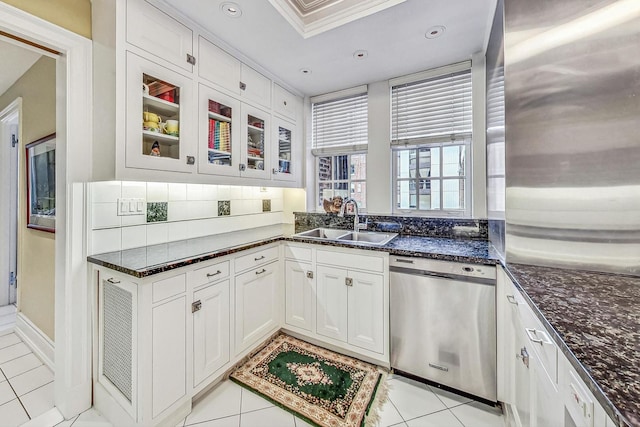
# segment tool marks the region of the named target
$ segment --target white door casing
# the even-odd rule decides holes
[[[0,30],[60,52],[56,62],[56,131],[57,135],[56,158],[56,192],[55,293],[55,378],[54,403],[67,419],[91,407],[91,334],[90,299],[95,291],[89,290],[86,257],[86,234],[84,204],[85,183],[91,180],[91,164],[86,160],[91,158],[92,124],[92,44],[90,40],[4,3],[0,3]]]

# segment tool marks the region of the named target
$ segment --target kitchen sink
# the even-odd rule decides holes
[[[381,246],[387,243],[398,235],[394,233],[364,232],[349,232],[349,233],[338,238],[339,241],[347,241],[372,244]]]
[[[297,237],[306,238],[329,241],[334,241],[342,243],[353,243],[380,246],[384,245],[397,236],[397,233],[367,232],[354,232],[350,230],[322,228],[317,228],[310,230],[294,234],[293,237]]]

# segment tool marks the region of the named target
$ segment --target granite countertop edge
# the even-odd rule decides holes
[[[585,367],[571,350],[556,328],[550,323],[536,303],[526,291],[520,280],[512,273],[513,266],[500,262],[509,277],[517,288],[523,295],[526,302],[533,311],[535,315],[549,333],[556,344],[567,358],[572,366],[601,405],[609,417],[619,426],[632,426],[617,407],[611,402],[596,380],[590,375]]]

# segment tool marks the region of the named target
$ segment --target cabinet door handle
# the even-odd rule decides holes
[[[199,300],[192,303],[192,313],[194,313],[200,310],[202,305],[201,300]]]
[[[311,279],[315,276],[314,275],[313,271],[307,271],[306,273],[306,277]]]
[[[538,338],[536,329],[526,328],[525,329],[529,339],[533,342],[542,345],[544,344],[545,340]]]
[[[519,304],[515,298],[515,296],[513,295],[507,295],[506,297],[509,303],[515,305],[519,305]]]
[[[215,277],[215,276],[220,274],[223,273],[219,270],[218,270],[214,273],[207,273],[206,276],[208,278]]]
[[[353,286],[353,279],[348,277],[346,278],[345,279],[345,285],[347,286],[351,286],[349,287]]]
[[[193,156],[188,156],[187,155],[186,160],[187,165],[194,165],[195,163],[195,157]]]
[[[279,172],[280,171],[276,168],[273,168],[272,171],[273,174],[278,174]]]
[[[239,165],[239,170],[241,171],[245,171],[246,169],[246,165],[241,163]]]
[[[265,257],[264,255],[256,258],[254,258],[254,261],[259,261],[266,258]]]
[[[242,90],[246,90],[246,83],[242,82],[239,82],[239,88]]]
[[[193,56],[189,54],[186,55],[187,59],[186,60],[189,64],[194,65],[196,64],[196,58]]]
[[[112,284],[117,284],[121,283],[120,281],[113,278],[109,278],[108,280],[107,278],[107,282],[111,283]]]
[[[259,275],[265,273],[267,270],[263,268],[263,269],[260,270],[255,272],[256,275]]]

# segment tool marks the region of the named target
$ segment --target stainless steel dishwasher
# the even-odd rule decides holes
[[[496,390],[496,341],[495,296],[496,270],[494,266],[455,263],[417,258],[390,256],[390,297],[391,365],[395,370],[430,380],[493,402],[497,401]]]

